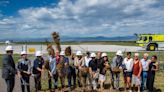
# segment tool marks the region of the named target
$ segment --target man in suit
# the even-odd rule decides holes
[[[7,46],[5,50],[6,51],[6,55],[4,55],[3,60],[2,76],[2,77],[6,82],[7,88],[7,92],[12,92],[15,84],[15,78],[16,70],[14,61],[12,56],[13,54],[13,47],[11,46]]]

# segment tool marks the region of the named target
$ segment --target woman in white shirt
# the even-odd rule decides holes
[[[124,68],[123,67],[124,72],[124,76],[125,86],[125,90],[126,88],[126,87],[130,89],[131,91],[131,81],[132,73],[133,63],[133,59],[131,57],[131,52],[127,52],[127,56],[124,60],[123,62]]]

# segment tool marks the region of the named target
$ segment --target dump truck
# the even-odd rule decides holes
[[[136,42],[138,45],[144,48],[148,51],[154,51],[159,49],[157,48],[164,48],[164,34],[137,34],[138,40]]]

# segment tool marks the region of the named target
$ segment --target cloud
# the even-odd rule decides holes
[[[6,7],[10,2],[7,0],[1,0],[0,2],[0,6],[2,6]]]
[[[67,0],[61,0],[59,3],[52,7],[32,7],[24,9],[20,9],[18,12],[18,16],[8,17],[5,18],[0,20],[0,32],[3,37],[9,38],[10,36],[22,38],[29,37],[33,38],[42,37],[42,38],[46,37],[50,37],[50,35],[53,31],[57,31],[58,32],[63,36],[82,36],[80,37],[87,36],[121,36],[132,35],[135,33],[163,33],[164,23],[164,6],[163,8],[164,2],[155,0],[99,0],[73,0],[75,1]]]

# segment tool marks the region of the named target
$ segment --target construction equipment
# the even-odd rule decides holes
[[[139,46],[143,47],[148,51],[154,51],[159,49],[157,48],[163,48],[164,46],[164,34],[140,34],[138,35],[139,34],[135,35],[138,37],[138,40],[135,42],[139,44]]]

